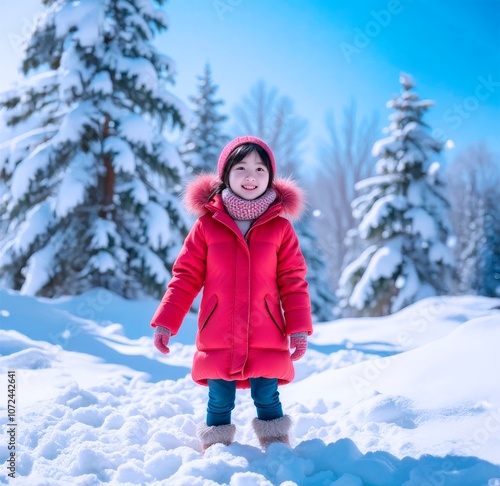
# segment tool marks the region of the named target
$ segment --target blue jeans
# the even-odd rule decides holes
[[[236,388],[236,381],[227,381],[219,379],[209,379],[208,382],[209,389],[207,411],[207,426],[231,424],[231,412],[234,408],[235,404]],[[250,378],[251,394],[257,413],[257,417],[262,420],[272,420],[283,416],[282,406],[279,398],[278,385],[278,379],[258,378]]]

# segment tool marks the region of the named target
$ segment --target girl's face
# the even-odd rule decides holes
[[[267,190],[270,175],[265,165],[256,151],[253,151],[244,158],[233,166],[229,173],[229,185],[232,191],[241,198],[248,200],[253,200],[261,196]]]

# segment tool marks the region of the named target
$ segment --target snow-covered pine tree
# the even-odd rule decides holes
[[[500,214],[498,210],[499,191],[497,186],[495,198],[488,198],[487,205],[489,210],[486,215],[485,220],[485,243],[483,255],[483,260],[480,267],[480,277],[479,294],[491,297],[500,297]]]
[[[486,208],[484,219],[484,244],[481,250],[481,261],[479,267],[479,277],[478,294],[490,297],[500,297],[500,215],[498,209],[499,192],[498,187],[494,199],[492,194],[487,197],[485,202]]]
[[[184,235],[184,218],[174,193],[185,168],[176,150],[163,134],[183,125],[188,109],[166,89],[174,74],[174,62],[151,44],[154,34],[166,28],[166,14],[159,8],[164,0],[89,0],[78,2],[66,0],[44,0],[46,10],[27,43],[22,68],[24,82],[1,95],[0,102],[5,123],[11,130],[10,138],[0,151],[0,175],[8,190],[2,197],[1,210],[9,220],[8,233],[0,236],[0,265],[3,284],[27,294],[51,296],[78,293],[99,286],[111,289],[126,297],[144,294],[161,295],[169,276],[169,270]]]
[[[447,214],[448,203],[442,194],[444,185],[439,176],[439,163],[433,159],[442,149],[442,144],[427,132],[427,126],[422,120],[424,114],[435,102],[420,99],[413,91],[414,82],[410,75],[402,74],[400,80],[402,87],[402,96],[394,96],[387,106],[395,111],[390,116],[390,125],[385,129],[389,136],[376,142],[373,148],[373,155],[379,159],[376,165],[376,176],[360,181],[355,188],[365,193],[353,201],[353,215],[359,222],[357,229],[358,237],[366,241],[368,246],[364,252],[344,269],[339,282],[339,294],[341,306],[353,313],[364,315],[383,315],[394,312],[424,297],[443,294],[447,292],[454,263],[448,243],[451,232]]]
[[[499,155],[490,151],[486,144],[480,142],[468,147],[457,155],[447,169],[447,197],[451,204],[451,218],[456,241],[454,248],[457,265],[456,278],[456,292],[460,294],[476,294],[494,297],[500,295],[500,216],[497,203],[500,199],[500,170]]]
[[[210,65],[206,63],[203,75],[198,77],[198,94],[189,98],[194,106],[185,141],[180,153],[189,171],[196,173],[213,171],[216,166],[220,151],[229,140],[228,136],[224,134],[223,125],[228,117],[218,112],[219,107],[225,103],[220,99],[216,99],[216,93],[219,87],[213,83]]]
[[[478,283],[477,294],[491,297],[500,297],[500,213],[498,210],[498,202],[500,199],[500,175],[497,154],[496,159],[496,173],[492,174],[490,180],[491,185],[485,192],[480,202],[480,206],[485,209],[482,212],[482,227],[483,243],[479,249],[480,257],[478,268],[475,269],[478,275]]]
[[[338,302],[331,285],[328,276],[328,271],[323,252],[320,245],[317,234],[311,224],[312,218],[309,211],[298,221],[294,225],[295,229],[300,242],[300,247],[307,265],[307,278],[311,300],[312,313],[315,320],[319,322],[329,321],[337,317],[338,311]]]

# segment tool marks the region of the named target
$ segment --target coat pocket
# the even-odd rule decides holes
[[[284,319],[279,305],[269,294],[265,294],[265,301],[267,309],[273,321],[277,327],[284,336],[286,335]]]
[[[204,329],[216,308],[218,303],[218,299],[216,293],[207,300],[207,302],[202,304],[199,315],[198,322],[198,326],[200,331]]]

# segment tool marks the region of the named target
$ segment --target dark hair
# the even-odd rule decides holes
[[[231,170],[235,165],[243,160],[246,156],[255,151],[261,159],[269,173],[268,189],[272,186],[274,175],[270,158],[266,150],[259,145],[251,143],[247,143],[238,146],[231,152],[225,164],[221,184],[216,188],[211,196],[221,193],[226,187],[229,187],[229,175]]]

